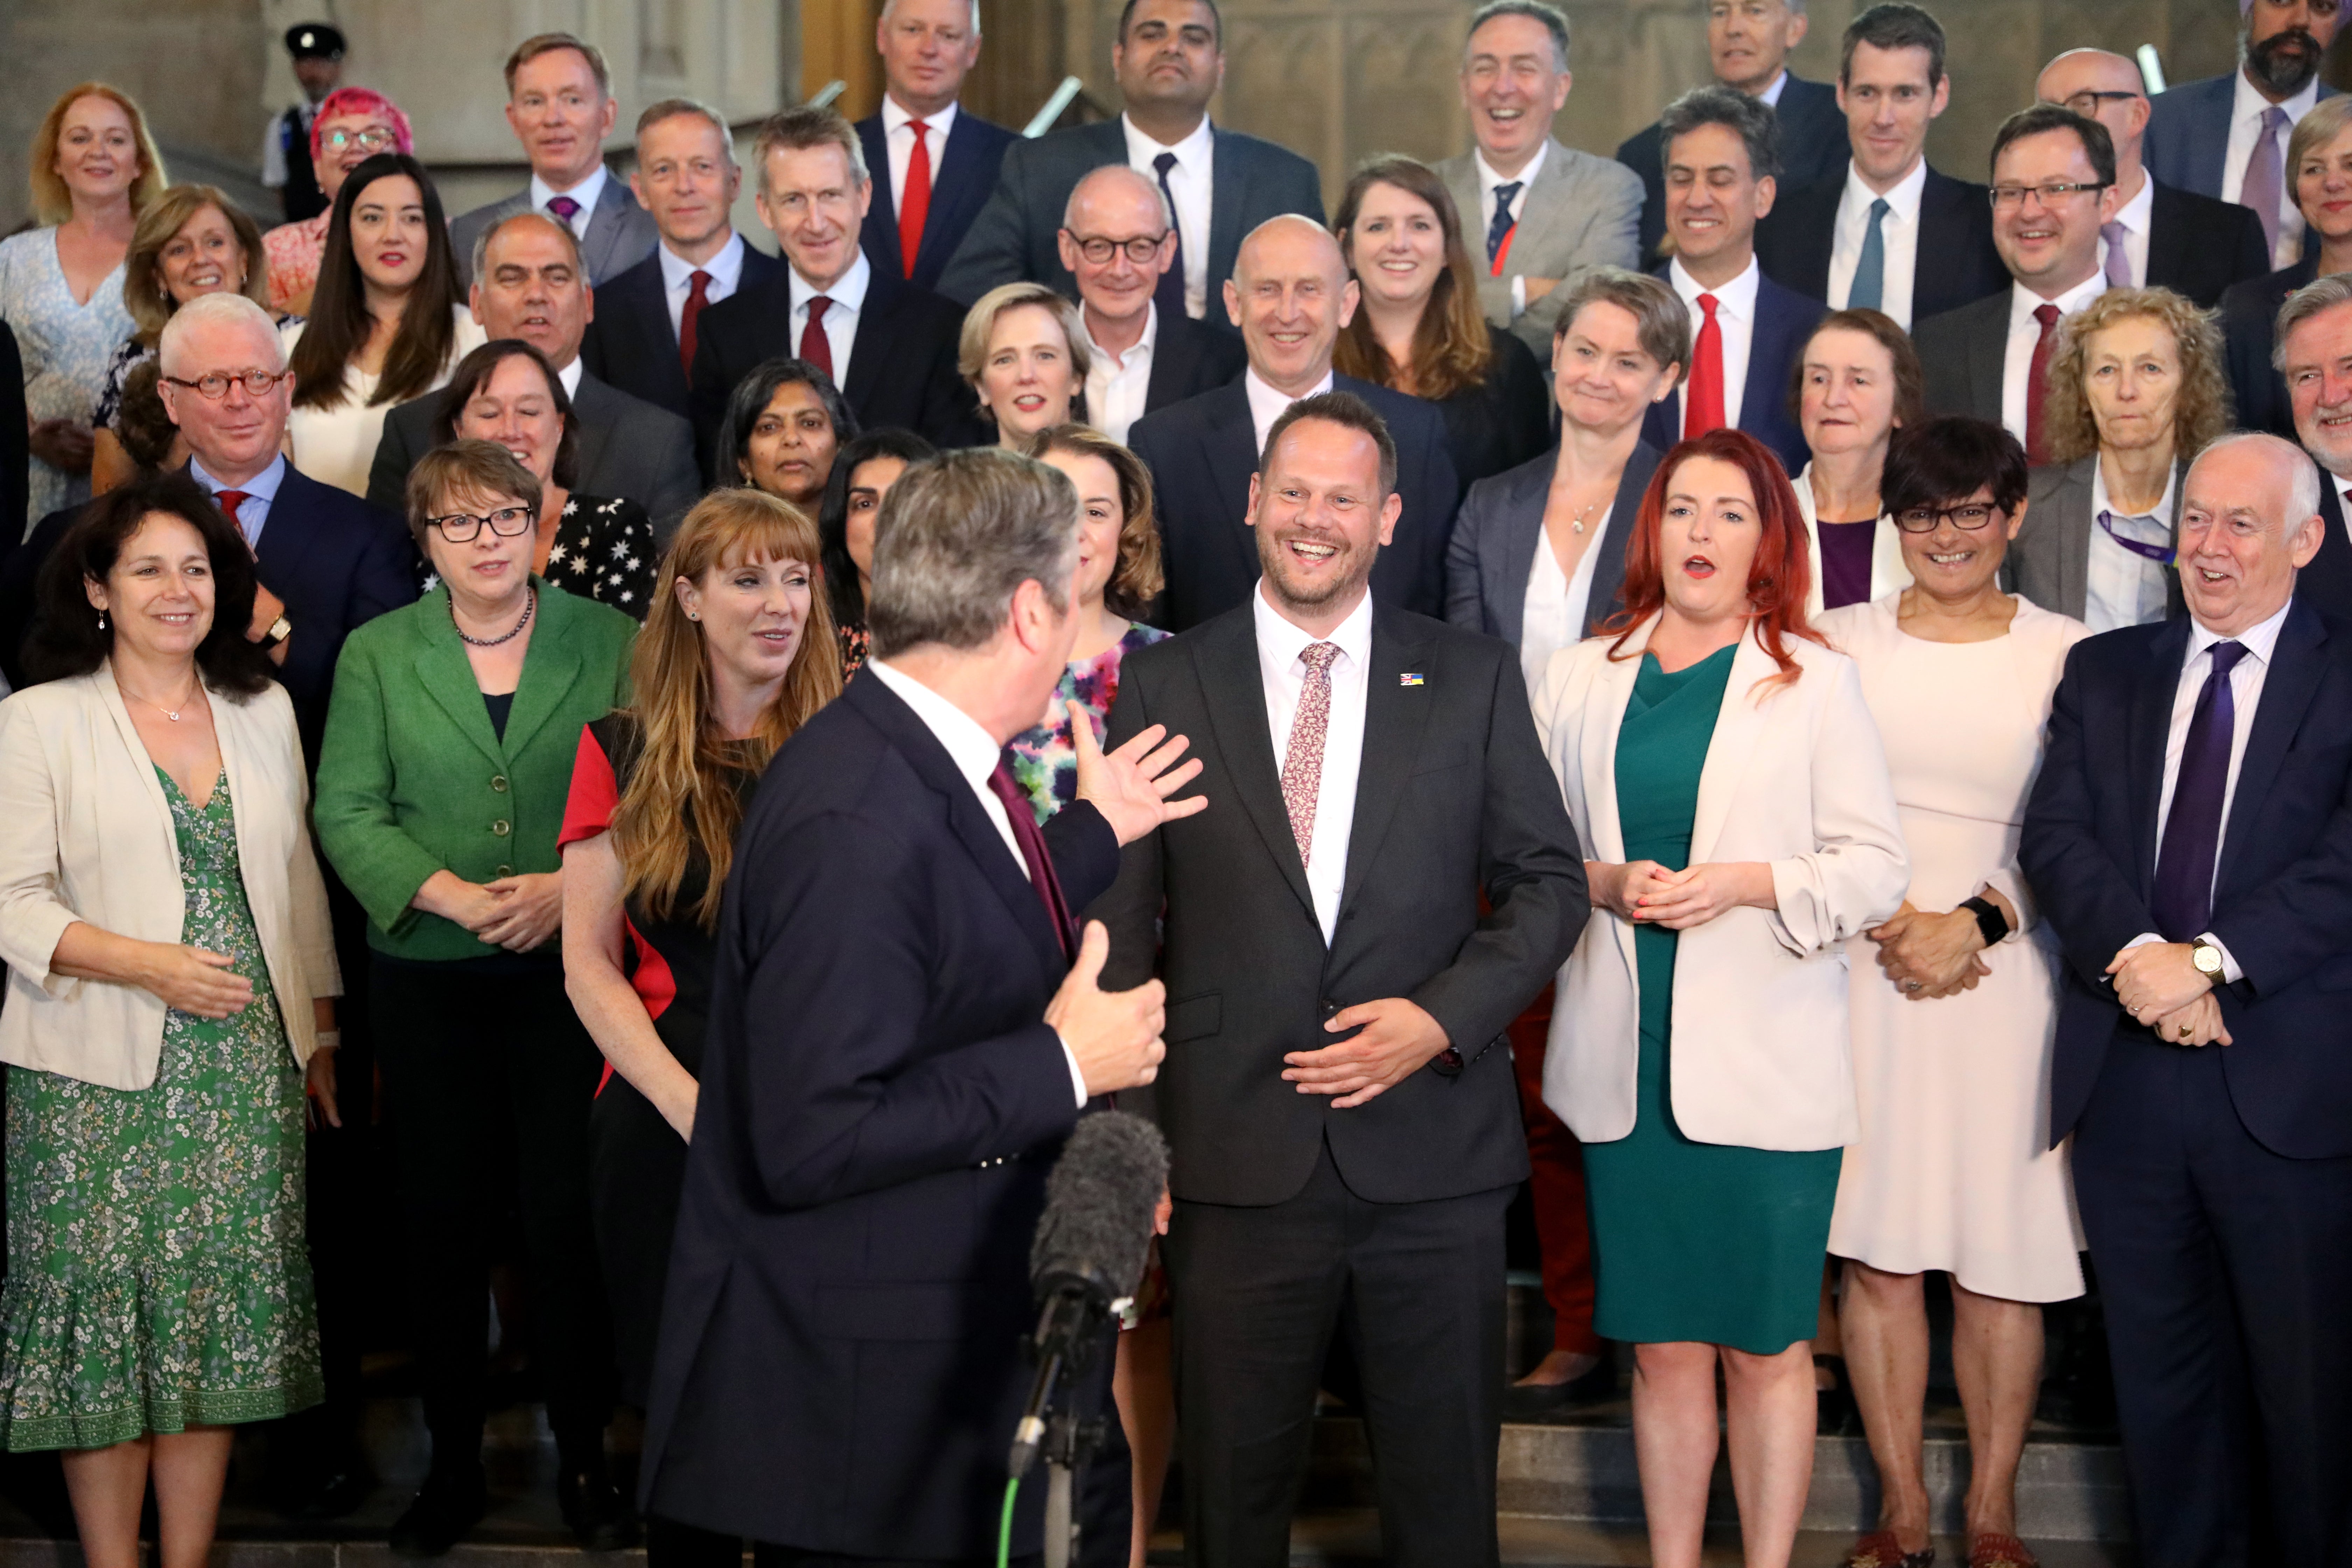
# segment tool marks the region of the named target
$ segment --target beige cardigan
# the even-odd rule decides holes
[[[130,984],[74,980],[48,968],[60,936],[76,921],[134,940],[174,943],[181,940],[185,899],[169,802],[106,664],[94,673],[32,687],[0,702],[0,956],[9,968],[6,1006],[0,1010],[0,1061],[125,1090],[149,1088],[156,1078],[167,1007],[163,999]],[[307,781],[290,700],[275,683],[242,703],[215,693],[211,708],[233,802],[242,879],[289,1044],[298,1061],[307,1063],[316,1042],[311,998],[341,993],[323,885],[308,829]]]

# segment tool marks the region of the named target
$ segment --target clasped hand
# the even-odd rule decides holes
[[[562,905],[562,873],[520,874],[476,885],[444,870],[429,879],[413,901],[416,907],[451,921],[486,942],[516,952],[531,951],[546,942],[560,928]]]
[[[1587,862],[1589,895],[1594,904],[1631,922],[1654,925],[1679,931],[1703,925],[1742,905],[1771,906],[1774,898],[1769,866],[1757,862],[1697,864],[1675,872],[1651,859],[1621,864]]]
[[[2167,1043],[2189,1046],[2233,1043],[2223,1023],[2210,978],[2194,965],[2191,943],[2146,942],[2119,951],[2106,969],[2120,1005],[2137,1021],[2155,1030]]]
[[[1282,1079],[1296,1084],[1299,1093],[1336,1096],[1334,1109],[1351,1109],[1370,1100],[1423,1067],[1451,1044],[1444,1027],[1420,1005],[1404,997],[1390,997],[1360,1004],[1339,1011],[1324,1026],[1327,1034],[1361,1028],[1353,1037],[1313,1051],[1286,1053]]]
[[[1941,914],[1920,910],[1906,900],[1895,914],[1865,934],[1879,946],[1877,959],[1885,973],[1906,998],[1917,1001],[1937,999],[1973,989],[1991,971],[1980,955],[1985,944],[1979,926],[1971,911],[1957,910]]]

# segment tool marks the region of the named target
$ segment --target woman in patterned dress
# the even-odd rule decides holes
[[[245,639],[256,584],[244,540],[190,480],[177,475],[135,481],[100,500],[61,542],[43,579],[42,626],[27,660],[40,683],[0,705],[0,953],[11,970],[0,1053],[7,1065],[8,1269],[0,1298],[0,1431],[10,1452],[58,1448],[91,1568],[137,1568],[142,1503],[151,1479],[157,1498],[163,1568],[201,1568],[213,1534],[235,1424],[273,1418],[317,1403],[323,1394],[311,1281],[304,1238],[303,1072],[331,1115],[333,997],[341,990],[322,882],[307,827],[306,776],[290,704],[257,646]]]
[[[11,326],[21,354],[32,456],[28,516],[0,521],[0,536],[21,538],[30,521],[86,500],[93,447],[90,416],[102,389],[109,358],[133,326],[122,299],[123,264],[139,216],[167,184],[162,161],[136,103],[115,89],[93,81],[71,88],[53,104],[34,137],[30,159],[31,206],[40,226],[0,240],[0,318]]]
[[[891,427],[859,435],[843,444],[834,463],[818,515],[822,577],[841,650],[844,679],[855,674],[867,658],[869,639],[865,609],[871,588],[875,525],[884,496],[908,466],[935,455],[933,445],[915,432]]]
[[[434,428],[436,446],[459,437],[490,440],[507,447],[541,482],[544,497],[535,538],[533,569],[558,588],[619,608],[643,623],[651,605],[658,554],[649,516],[635,499],[575,494],[570,489],[575,475],[578,423],[559,376],[538,349],[518,339],[487,342],[461,361],[442,395]]]
[[[347,175],[367,158],[387,151],[413,154],[413,137],[408,118],[392,100],[366,88],[345,87],[331,94],[319,105],[310,132],[310,160],[328,207],[310,218],[273,227],[262,239],[267,261],[268,309],[297,315],[308,314],[321,266],[333,204]]]

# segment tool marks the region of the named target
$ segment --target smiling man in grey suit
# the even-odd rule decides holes
[[[1228,329],[1220,298],[1244,237],[1270,217],[1295,213],[1323,222],[1318,172],[1306,159],[1271,142],[1211,124],[1206,107],[1222,84],[1224,67],[1221,17],[1213,0],[1127,0],[1111,59],[1125,109],[1117,121],[1067,129],[1038,139],[1017,141],[1004,152],[995,190],[940,278],[938,291],[967,307],[992,288],[1015,280],[1043,281],[1076,300],[1079,290],[1059,251],[1058,237],[1069,196],[1083,175],[1104,164],[1127,163],[1154,181],[1175,216],[1178,247],[1154,294],[1163,317],[1181,314]]]
[[[1461,92],[1476,140],[1475,150],[1435,165],[1453,195],[1466,237],[1471,236],[1474,260],[1484,258],[1480,302],[1490,323],[1512,330],[1549,365],[1560,289],[1577,272],[1599,264],[1635,268],[1643,190],[1638,175],[1614,161],[1565,147],[1551,137],[1552,125],[1570,89],[1569,24],[1564,14],[1542,0],[1490,0],[1474,14],[1461,68]]]
[[[532,173],[528,189],[467,213],[451,221],[451,239],[461,269],[467,268],[478,237],[489,225],[519,212],[536,211],[564,224],[578,239],[589,283],[593,286],[650,257],[659,238],[653,218],[637,204],[625,183],[611,175],[603,163],[603,142],[614,129],[618,107],[610,91],[610,72],[600,50],[569,33],[537,34],[518,46],[506,64],[507,119],[530,160]],[[472,282],[469,269],[460,281]]]

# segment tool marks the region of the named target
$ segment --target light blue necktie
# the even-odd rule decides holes
[[[1882,304],[1885,259],[1882,222],[1891,210],[1885,198],[1876,198],[1871,205],[1864,242],[1846,302],[1846,309],[1880,309]]]

